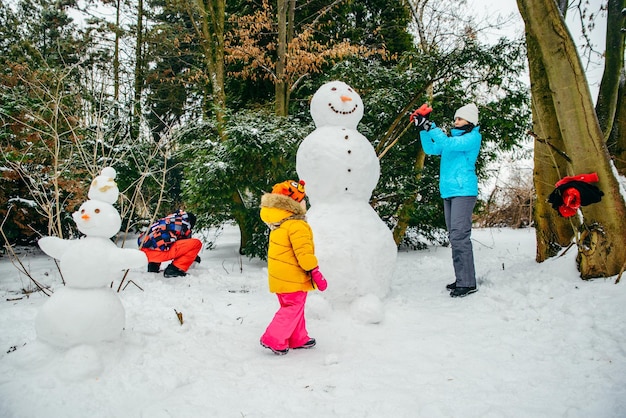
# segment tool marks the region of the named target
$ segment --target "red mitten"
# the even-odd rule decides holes
[[[326,290],[327,286],[327,282],[325,278],[321,272],[319,271],[319,267],[315,267],[311,272],[311,277],[313,281],[319,290],[322,291]]]
[[[410,122],[413,122],[417,115],[420,115],[426,118],[427,118],[430,113],[433,111],[432,107],[429,107],[425,102],[421,107],[415,110],[410,116]]]
[[[580,192],[576,189],[571,187],[564,190],[562,195],[563,199],[563,205],[559,207],[559,213],[564,217],[570,217],[576,214],[577,211],[581,205],[581,201]]]

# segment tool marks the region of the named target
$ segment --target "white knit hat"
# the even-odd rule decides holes
[[[463,119],[473,124],[474,125],[478,125],[478,116],[479,112],[477,107],[473,102],[462,107],[457,110],[454,116],[455,120],[458,117]]]

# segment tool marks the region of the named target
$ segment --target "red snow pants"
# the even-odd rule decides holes
[[[261,343],[276,350],[282,350],[288,348],[294,348],[303,346],[309,339],[308,333],[305,326],[304,309],[307,296],[307,292],[303,291],[289,293],[277,294],[280,306],[274,317],[261,338]]]
[[[198,239],[192,238],[175,241],[168,250],[161,250],[141,248],[141,249],[147,256],[149,263],[157,263],[166,262],[172,260],[172,264],[181,270],[186,272],[194,261],[202,247],[202,242]]]

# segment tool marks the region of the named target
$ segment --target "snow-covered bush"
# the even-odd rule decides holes
[[[239,227],[241,235],[240,253],[252,257],[265,258],[267,246],[267,228],[259,218],[260,195],[270,191],[275,183],[288,179],[297,179],[295,168],[295,156],[299,142],[313,129],[311,124],[294,117],[277,117],[272,112],[244,110],[229,116],[226,128],[226,139],[220,142],[212,122],[200,122],[186,129],[182,141],[190,145],[182,186],[183,196],[189,210],[197,214],[199,226],[214,227],[234,220]]]

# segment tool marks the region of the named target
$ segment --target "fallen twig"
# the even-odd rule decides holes
[[[184,321],[183,320],[183,316],[182,312],[178,312],[175,308],[174,310],[175,312],[180,324],[181,324],[182,327]]]
[[[121,281],[119,286],[118,287],[117,292],[119,293],[126,278],[129,272],[129,269],[126,269],[123,277]],[[127,286],[124,286],[124,290],[125,288]]]
[[[558,258],[559,258],[565,255],[571,247],[575,245],[575,242],[571,242],[565,249],[561,254],[559,254]]]
[[[142,291],[144,291],[144,289],[133,281],[134,280],[129,280],[122,290],[125,290],[126,288],[129,284],[133,284]]]

